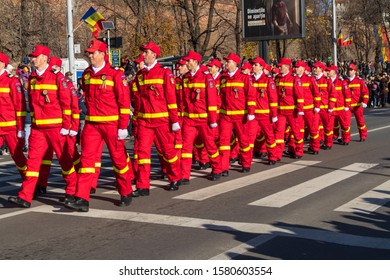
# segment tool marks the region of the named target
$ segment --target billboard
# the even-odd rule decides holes
[[[305,37],[305,23],[304,0],[243,0],[243,34],[244,40],[251,41],[273,40],[299,38]]]

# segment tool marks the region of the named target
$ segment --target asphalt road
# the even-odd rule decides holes
[[[102,173],[97,193],[92,196],[89,213],[73,212],[65,208],[57,200],[63,196],[63,183],[58,165],[54,166],[49,181],[50,189],[47,195],[35,201],[30,209],[15,208],[7,202],[8,196],[17,194],[20,184],[20,178],[9,156],[0,156],[0,259],[50,259],[67,260],[72,259],[111,260],[131,259],[144,260],[273,259],[298,259],[302,260],[345,259],[390,259],[390,109],[366,109],[366,122],[369,132],[368,140],[360,144],[354,118],[352,122],[352,143],[348,146],[334,145],[333,149],[316,155],[305,154],[301,160],[285,158],[274,166],[269,166],[257,159],[250,173],[240,174],[238,165],[233,167],[229,177],[217,182],[208,181],[205,177],[211,170],[194,172],[190,185],[181,187],[178,192],[168,192],[161,188],[169,183],[158,179],[158,167],[154,164],[151,195],[147,197],[135,198],[130,207],[118,208],[113,203],[120,197],[116,192],[109,154],[104,153]]]

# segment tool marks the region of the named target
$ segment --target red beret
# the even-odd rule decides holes
[[[279,67],[283,65],[287,65],[291,66],[292,62],[291,59],[287,58],[281,58],[280,61],[277,66],[279,66]]]
[[[355,64],[351,63],[350,65],[349,63],[348,70],[352,70],[357,71],[357,66]]]
[[[140,47],[140,50],[143,51],[150,50],[154,52],[155,54],[156,52],[157,57],[159,57],[161,53],[161,51],[159,47],[153,42],[149,42],[145,45]]]
[[[212,58],[207,65],[208,67],[217,66],[219,68],[223,67],[222,66],[222,62],[218,59]]]
[[[59,57],[53,56],[51,56],[50,59],[49,65],[53,66],[55,65],[61,67],[62,65],[62,61]]]
[[[104,52],[104,54],[107,50],[107,45],[103,42],[99,40],[91,40],[89,43],[88,48],[84,51],[87,52],[92,53],[96,51]]]
[[[48,47],[39,45],[36,45],[33,50],[33,52],[28,55],[31,57],[36,57],[42,54],[48,56],[49,58],[50,54],[50,49]]]
[[[305,62],[301,60],[299,60],[295,63],[294,67],[302,67],[306,68],[306,66],[307,66]]]
[[[187,55],[187,56],[184,57],[184,59],[188,61],[188,60],[192,59],[198,61],[199,64],[202,59],[202,55],[194,51],[189,51]]]
[[[3,53],[0,52],[0,61],[4,63],[5,65],[6,68],[9,62],[8,56]]]
[[[226,55],[223,59],[227,61],[227,60],[231,60],[235,62],[237,64],[239,64],[241,60],[241,58],[236,54],[232,52],[233,53],[230,53],[227,57]]]

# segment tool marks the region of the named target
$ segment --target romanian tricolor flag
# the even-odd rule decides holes
[[[87,23],[92,32],[93,37],[97,39],[100,31],[103,29],[102,26],[102,21],[105,21],[104,17],[92,7],[89,8],[89,9],[80,20],[81,21],[83,21]]]
[[[389,45],[386,34],[386,31],[383,25],[382,25],[378,27],[378,33],[381,40],[381,46],[382,44],[381,50],[383,61],[386,62],[390,60],[390,50]]]
[[[337,43],[339,46],[343,46],[343,39],[344,41],[343,36],[340,30],[337,41]]]
[[[348,46],[352,44],[353,42],[353,35],[351,34],[343,40],[343,46]]]

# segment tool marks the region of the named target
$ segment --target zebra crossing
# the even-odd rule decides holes
[[[363,173],[377,166],[377,163],[354,163],[331,171],[293,186],[288,186],[284,189],[248,203],[249,206],[272,208],[281,208],[323,190],[328,187],[336,185],[341,182],[359,174]],[[204,201],[220,195],[231,193],[249,186],[258,185],[266,181],[274,179],[282,175],[294,177],[294,172],[318,166],[322,161],[302,160],[286,163],[280,163],[274,167],[261,171],[234,179],[227,178],[208,186],[191,190],[190,186],[185,193],[172,196],[173,200]],[[369,213],[373,212],[390,201],[390,179],[377,186],[371,186],[370,190],[360,194],[356,197],[351,197],[350,201],[334,209],[335,212],[365,213]],[[0,163],[0,182],[6,182],[7,185],[0,187],[0,197],[6,199],[10,192],[19,190],[21,184],[19,175],[13,166],[13,161],[5,161]],[[99,184],[104,185],[113,185],[115,179],[113,174],[107,174],[113,169],[110,167],[102,166]],[[206,170],[192,170],[191,183],[200,182],[205,179],[206,175],[210,173],[211,169]],[[59,165],[54,163],[49,181],[49,186],[53,183],[63,181],[59,171],[60,169]],[[151,189],[157,189],[168,184],[168,180],[158,179],[151,179]],[[102,189],[101,195],[117,195],[117,191],[113,188],[112,190]],[[63,189],[57,187],[48,187],[48,192],[53,193],[64,193]],[[106,154],[102,160],[102,165],[109,165],[111,162]],[[158,167],[152,168],[152,178],[158,176]]]

